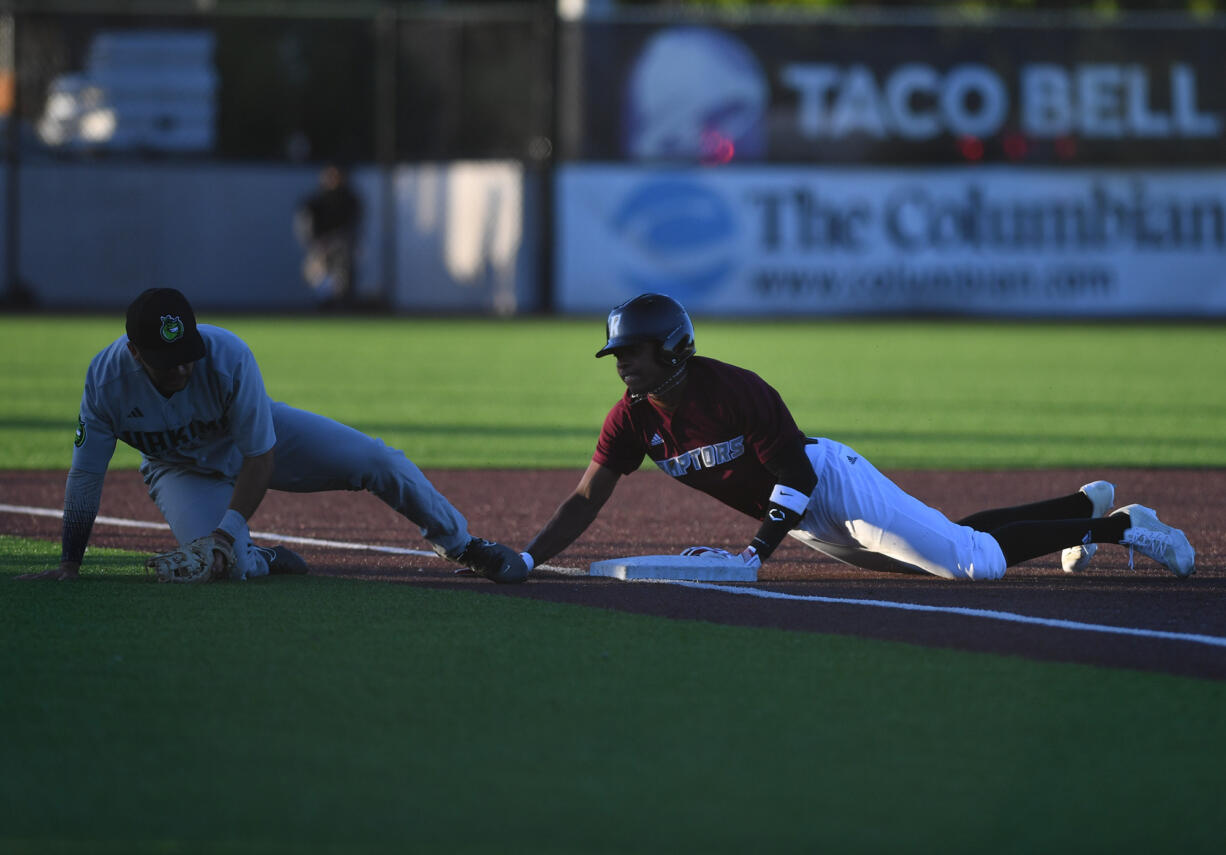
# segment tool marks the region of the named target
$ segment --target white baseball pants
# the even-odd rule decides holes
[[[867,569],[897,572],[922,572],[948,579],[978,580],[999,578],[1005,574],[1006,558],[993,536],[950,521],[944,514],[909,495],[850,447],[823,437],[806,449],[819,480],[804,517],[791,535],[812,548],[838,560]]]

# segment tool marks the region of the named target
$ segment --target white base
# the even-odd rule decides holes
[[[715,559],[698,556],[664,555],[647,555],[626,557],[593,562],[590,566],[589,575],[629,580],[640,579],[658,579],[692,581],[747,582],[757,581],[757,570],[744,565],[741,561]]]

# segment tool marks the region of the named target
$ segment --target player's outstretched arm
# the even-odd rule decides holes
[[[530,542],[526,551],[537,566],[560,553],[582,534],[596,518],[613,491],[620,477],[618,473],[593,461],[588,467],[574,491],[559,506],[553,516]]]
[[[78,578],[81,563],[100,504],[105,465],[102,472],[91,472],[70,468],[67,481],[62,528],[61,558],[57,567],[43,571],[35,571],[17,576],[18,580],[45,579],[65,581]]]

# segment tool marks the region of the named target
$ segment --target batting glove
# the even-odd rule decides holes
[[[741,562],[749,568],[756,569],[761,566],[761,561],[755,548],[751,546],[747,547],[740,554],[735,554],[723,549],[705,546],[692,546],[679,553],[683,556],[714,558]]]

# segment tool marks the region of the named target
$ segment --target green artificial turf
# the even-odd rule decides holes
[[[92,548],[87,576],[75,584],[12,582],[11,575],[55,565],[59,544],[0,537],[0,853],[358,852],[1217,852],[1226,829],[1215,796],[1226,751],[1226,685],[1216,682],[809,634],[674,621],[504,597],[321,577],[285,577],[235,585],[161,586],[144,578],[140,556]],[[1219,326],[856,322],[738,323],[697,320],[699,352],[754,368],[782,392],[803,430],[848,441],[882,467],[1219,466],[1226,464],[1226,395],[1216,377],[1226,343]],[[289,318],[213,317],[251,343],[273,397],[338,418],[401,447],[422,467],[584,467],[606,410],[622,391],[610,361],[591,358],[602,342],[602,321]],[[67,468],[86,363],[123,328],[117,317],[0,317],[0,468]],[[122,447],[112,465],[134,467],[138,457]]]
[[[1222,823],[1217,810],[1221,758],[1226,755],[1226,684],[916,647],[902,644],[671,620],[503,597],[320,577],[283,577],[242,584],[167,587],[144,579],[138,556],[96,549],[90,564],[105,572],[74,583],[20,583],[9,579],[33,560],[52,561],[51,545],[0,537],[0,729],[0,852],[746,852],[1219,851]]]
[[[1216,378],[1226,358],[1226,340],[1219,325],[1166,325],[845,321],[778,323],[696,320],[699,352],[756,370],[782,392],[803,431],[848,442],[883,468],[998,468],[1053,466],[1226,466],[1226,386]],[[241,334],[254,349],[272,397],[340,419],[403,449],[422,467],[584,468],[605,414],[623,390],[610,359],[592,358],[604,339],[601,319],[519,320],[268,318],[246,316],[208,318]],[[0,468],[67,468],[86,364],[92,355],[123,330],[119,317],[12,316],[0,319]],[[121,448],[113,465],[135,467],[137,455]]]

